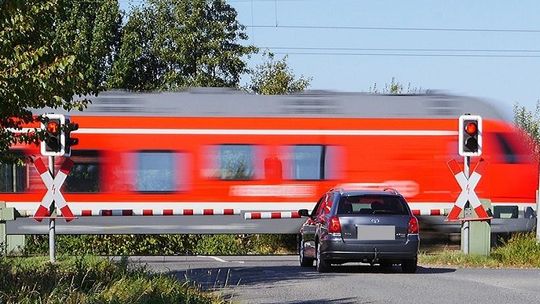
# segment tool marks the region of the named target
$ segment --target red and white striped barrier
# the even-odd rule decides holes
[[[149,209],[144,209],[140,211],[135,211],[131,209],[114,210],[110,209],[104,209],[97,212],[90,210],[81,210],[80,216],[162,216],[189,216],[212,215],[235,215],[242,214],[232,209],[224,209],[220,210],[216,209],[201,209],[203,210],[185,209],[176,210],[170,209],[157,210]],[[291,218],[299,218],[297,211],[281,212],[270,211],[266,212],[248,212],[244,213],[244,219],[268,219]],[[441,216],[449,214],[447,209],[437,209],[425,210],[415,209],[411,212],[416,216]]]
[[[81,212],[81,216],[92,216],[96,215],[101,216],[182,216],[205,215],[236,215],[241,214],[233,209],[177,209],[179,210],[171,209],[161,209],[163,210],[145,209],[140,210],[124,209],[120,210],[104,209],[94,213],[92,210],[86,210],[82,209]]]
[[[418,216],[438,216],[447,215],[447,213],[448,213],[446,209],[440,209],[422,210],[414,209],[410,211],[412,211],[413,215]]]
[[[65,199],[60,191],[61,187],[74,164],[72,160],[68,158],[66,158],[59,171],[54,179],[41,158],[33,159],[34,164],[44,183],[47,188],[47,192],[43,198],[40,205],[34,215],[34,219],[40,222],[45,218],[49,216],[49,207],[54,201],[60,210],[61,213],[67,222],[68,222],[76,218],[67,204]]]
[[[298,212],[299,211],[282,211],[278,212],[246,212],[244,215],[244,219],[248,220],[261,219],[282,219],[295,218],[299,218],[301,217]]]

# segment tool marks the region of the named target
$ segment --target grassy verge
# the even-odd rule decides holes
[[[64,304],[81,303],[222,303],[220,299],[191,287],[188,283],[181,283],[175,278],[164,275],[151,275],[143,268],[128,268],[126,259],[119,262],[112,262],[106,259],[94,257],[74,258],[60,258],[56,264],[50,264],[45,256],[34,258],[0,258],[0,303],[60,303]]]
[[[430,254],[420,254],[418,263],[425,264],[461,267],[484,267],[491,268],[502,267],[529,268],[540,268],[540,245],[536,243],[535,233],[529,233],[527,234],[515,234],[507,241],[500,246],[492,249],[491,255],[488,257],[473,255],[466,255],[457,250],[447,251],[442,251]]]

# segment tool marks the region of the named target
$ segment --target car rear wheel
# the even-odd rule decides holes
[[[326,260],[322,259],[321,255],[320,244],[321,243],[317,242],[316,251],[316,270],[321,273],[326,272],[328,272],[330,269],[330,264],[328,264]]]
[[[314,259],[305,257],[305,243],[302,239],[301,242],[299,252],[300,267],[312,267]]]
[[[402,261],[401,266],[403,272],[406,273],[415,273],[417,270],[417,259],[415,258],[416,259],[406,260]]]

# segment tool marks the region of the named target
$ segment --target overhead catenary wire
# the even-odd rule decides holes
[[[258,46],[256,47],[264,49],[285,50],[306,50],[329,51],[390,51],[423,52],[490,52],[513,53],[540,53],[540,49],[461,49],[439,48],[366,48],[344,47],[296,47],[274,46]]]
[[[291,29],[308,29],[331,30],[360,30],[383,31],[423,31],[446,32],[479,32],[524,33],[540,33],[540,29],[508,28],[510,29],[498,28],[454,28],[420,27],[393,27],[371,26],[329,26],[307,25],[246,25],[246,27],[258,28]]]
[[[334,52],[287,52],[280,51],[276,52],[272,52],[275,54],[284,55],[308,55],[331,56],[385,56],[408,57],[466,57],[489,58],[540,58],[540,54],[538,55],[528,55],[508,54],[510,55],[502,54],[424,54],[402,53],[356,53]]]

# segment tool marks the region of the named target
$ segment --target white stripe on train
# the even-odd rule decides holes
[[[159,202],[68,202],[68,204],[76,216],[157,216],[184,215],[188,216],[195,215],[236,215],[252,213],[260,213],[260,215],[255,215],[253,219],[257,218],[266,218],[270,213],[270,218],[277,218],[271,217],[271,213],[282,212],[281,218],[287,218],[288,214],[284,212],[293,212],[302,209],[312,210],[316,203],[308,202],[171,202],[167,203]],[[426,215],[439,216],[447,215],[454,203],[440,203],[426,202],[424,203],[408,203],[414,215]],[[23,216],[32,216],[41,202],[6,202],[6,207],[13,207]],[[518,206],[518,210],[523,212],[528,206],[535,210],[537,206],[533,203],[495,203],[494,206]],[[252,219],[251,215],[244,216]]]
[[[300,129],[171,129],[163,128],[159,129],[141,128],[82,128],[72,133],[87,134],[153,134],[176,135],[332,135],[355,136],[363,135],[376,136],[448,136],[457,135],[458,131],[438,130],[336,130]]]

